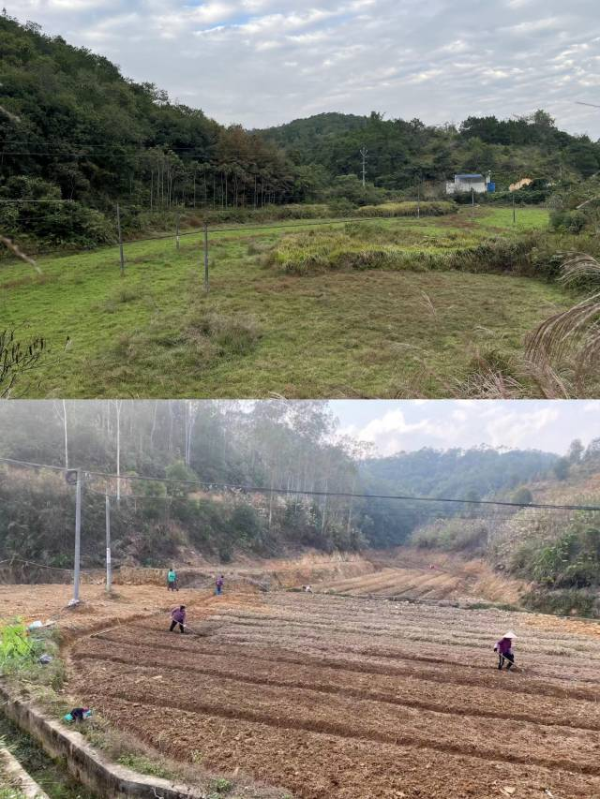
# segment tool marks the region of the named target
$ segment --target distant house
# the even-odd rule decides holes
[[[464,174],[456,174],[453,181],[447,181],[446,186],[446,193],[450,195],[462,193],[468,193],[472,192],[480,194],[495,190],[495,185],[491,180],[491,176],[489,173],[486,178],[482,174],[474,173],[466,173]]]

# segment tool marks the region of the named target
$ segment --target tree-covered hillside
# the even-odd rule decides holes
[[[428,520],[413,531],[410,542],[420,547],[465,553],[465,557],[484,556],[499,571],[510,573],[532,584],[533,589],[524,600],[530,608],[569,614],[600,615],[600,511],[592,508],[600,508],[600,438],[595,438],[585,448],[579,440],[573,441],[568,453],[563,457],[555,459],[551,469],[543,470],[526,478],[526,471],[514,470],[515,477],[520,474],[520,483],[504,494],[503,499],[524,505],[572,506],[565,508],[548,507],[496,508],[472,506],[466,518]]]
[[[84,488],[85,563],[93,566],[103,558],[104,495],[112,494],[115,555],[119,562],[161,563],[184,549],[227,560],[238,550],[266,556],[307,547],[330,551],[399,545],[426,520],[463,514],[463,504],[448,505],[375,498],[383,494],[458,498],[489,497],[547,473],[557,463],[557,456],[535,452],[501,452],[480,448],[464,452],[424,450],[385,459],[364,459],[365,447],[354,441],[340,438],[338,426],[326,403],[263,401],[252,405],[233,402],[161,401],[57,401],[0,403],[0,457],[57,467],[80,468],[91,473]],[[74,494],[61,472],[0,463],[0,560],[16,556],[59,566],[71,557]],[[122,476],[120,480],[97,473]]]
[[[102,56],[70,45],[60,37],[48,37],[34,24],[22,25],[5,13],[0,18],[0,192],[0,226],[4,233],[31,232],[50,241],[78,240],[91,243],[114,237],[115,202],[123,204],[124,224],[133,225],[141,211],[165,209],[178,204],[224,207],[284,202],[294,198],[293,170],[278,147],[236,125],[226,128],[207,118],[203,112],[169,100],[167,94],[152,84],[137,84],[122,76],[117,66]]]
[[[361,175],[362,165],[361,149],[366,148],[366,177],[377,186],[396,190],[414,188],[419,181],[441,182],[460,172],[490,172],[499,189],[507,189],[510,183],[525,177],[547,181],[576,180],[589,177],[600,169],[600,143],[591,141],[587,136],[574,136],[559,130],[550,116],[541,110],[528,117],[501,121],[493,116],[482,118],[470,117],[459,126],[428,126],[420,120],[387,119],[376,111],[367,117],[338,114],[321,114],[264,131],[265,136],[285,148],[296,165],[314,170],[313,179],[326,175],[329,179],[342,175]]]

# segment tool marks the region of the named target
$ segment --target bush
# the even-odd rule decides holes
[[[588,221],[586,214],[580,210],[554,209],[550,215],[550,224],[553,230],[568,232],[576,235],[580,233],[586,228]]]
[[[547,589],[577,589],[597,587],[600,583],[600,529],[588,526],[579,521],[572,523],[571,528],[567,530],[554,541],[542,543],[532,540],[524,541],[514,554],[511,563],[511,569],[523,577],[534,580],[541,586]]]
[[[388,190],[377,188],[372,184],[368,184],[363,187],[362,182],[355,174],[337,176],[333,181],[329,190],[325,193],[325,197],[329,200],[345,200],[356,206],[360,206],[384,202],[390,196]]]
[[[524,607],[533,611],[565,616],[581,616],[591,618],[600,618],[600,602],[597,592],[586,590],[544,590],[536,589],[523,596],[521,601]]]
[[[435,548],[447,551],[462,551],[467,550],[474,551],[484,549],[487,542],[488,530],[484,523],[476,519],[451,519],[449,520],[439,520],[416,530],[411,536],[410,542],[420,548],[431,549]]]

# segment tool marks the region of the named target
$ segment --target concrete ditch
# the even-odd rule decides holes
[[[176,784],[164,779],[141,775],[126,767],[112,763],[92,747],[80,733],[67,729],[54,719],[48,718],[40,708],[22,698],[5,684],[0,683],[0,700],[2,712],[24,732],[31,736],[53,760],[61,759],[72,776],[104,799],[129,799],[133,797],[141,799],[206,799],[206,794],[190,787]]]
[[[48,795],[39,786],[7,748],[0,746],[0,786],[7,786],[17,791],[27,799],[49,799]]]

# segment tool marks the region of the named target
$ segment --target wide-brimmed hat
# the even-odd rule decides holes
[[[512,631],[508,631],[508,632],[504,634],[503,638],[514,639],[516,639],[517,636]]]

